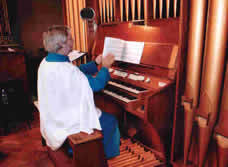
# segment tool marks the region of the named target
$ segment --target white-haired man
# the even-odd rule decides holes
[[[94,128],[102,131],[104,137],[103,141],[105,154],[108,159],[119,155],[120,136],[118,126],[118,121],[111,115],[101,111],[95,107],[93,96],[93,91],[99,91],[104,88],[110,78],[108,68],[114,63],[114,56],[110,54],[104,58],[100,55],[95,59],[97,60],[82,65],[78,68],[71,64],[67,55],[72,51],[73,43],[73,39],[69,28],[65,26],[52,26],[43,35],[43,41],[44,47],[48,54],[42,61],[38,70],[38,97],[40,108],[40,123],[41,133],[47,144],[52,150],[56,150],[62,146],[67,136],[78,132],[93,133]],[[96,65],[102,63],[102,67],[99,72]],[[97,72],[95,77],[91,76]]]

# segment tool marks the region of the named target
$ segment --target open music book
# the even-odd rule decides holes
[[[116,38],[109,37],[105,37],[104,47],[103,52],[103,56],[105,56],[109,53],[113,54],[115,56],[115,60],[131,63],[138,64],[140,63],[141,58],[143,51],[144,46],[144,42],[127,41]]]
[[[86,53],[85,52],[81,52],[77,50],[74,50],[68,54],[69,59],[71,62],[85,55]]]

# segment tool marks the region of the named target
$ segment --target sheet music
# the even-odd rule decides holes
[[[85,56],[85,52],[81,52],[77,50],[74,50],[68,54],[69,60],[72,61],[73,61],[83,56],[84,54]]]
[[[103,56],[105,56],[109,53],[111,53],[115,56],[115,60],[127,62],[137,64],[141,63],[140,62],[143,51],[144,46],[144,42],[126,41],[120,39],[108,37],[105,38],[103,53]]]

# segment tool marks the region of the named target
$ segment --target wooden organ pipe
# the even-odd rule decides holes
[[[201,90],[202,90],[200,98],[199,110],[198,114],[203,116],[206,120],[206,126],[199,126],[199,167],[203,166],[210,138],[215,122],[217,118],[217,113],[219,106],[220,90],[221,90],[224,68],[224,64],[226,49],[227,40],[228,12],[228,0],[222,0],[218,1],[216,0],[210,0],[209,2],[207,30],[206,37],[205,54],[202,83]]]
[[[228,116],[228,78],[228,64],[227,62],[226,68],[225,79],[223,91],[221,106],[219,118],[218,124],[216,126],[215,130],[215,134],[214,134],[217,141],[217,151],[218,163],[218,167],[224,167],[228,166],[228,128],[227,124]]]
[[[109,0],[110,10],[110,20],[112,23],[113,19],[113,0]]]
[[[103,0],[103,4],[102,2],[103,8],[103,21],[105,24],[106,20],[106,5],[105,1],[107,0]]]
[[[105,0],[106,2],[106,8],[107,14],[106,12],[107,16],[107,22],[110,22],[110,15],[109,4],[109,0]]]
[[[135,0],[131,0],[131,4],[132,16],[132,20],[135,20]]]
[[[142,19],[141,18],[141,0],[137,0],[137,4],[138,16],[138,20]]]
[[[186,165],[188,156],[191,138],[193,122],[194,120],[194,109],[197,107],[198,103],[200,85],[201,71],[201,67],[202,63],[204,38],[205,34],[204,33],[205,29],[206,17],[207,1],[205,0],[200,1],[196,0],[192,0],[190,3],[190,18],[188,40],[189,38],[188,44],[187,63],[186,78],[186,82],[183,103],[185,115],[185,132],[184,139],[185,143],[184,144],[184,162]]]
[[[159,17],[162,18],[163,4],[163,0],[159,0]]]
[[[129,21],[129,0],[125,0],[125,7],[126,17],[126,21]]]
[[[120,11],[121,21],[123,21],[123,0],[120,0]]]
[[[169,18],[170,4],[170,0],[166,0],[166,18]]]
[[[100,22],[103,23],[103,7],[102,0],[99,0],[99,4],[100,18]]]
[[[158,0],[153,0],[153,19],[156,19],[156,1]]]
[[[174,17],[177,17],[177,0],[174,0],[173,4],[174,3],[173,7],[174,6],[173,10],[174,8]]]

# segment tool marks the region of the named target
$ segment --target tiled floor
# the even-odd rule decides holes
[[[18,129],[13,129],[8,135],[4,136],[0,136],[0,167],[54,167],[53,163],[52,162],[48,157],[47,153],[46,148],[41,145],[41,137],[39,129],[39,125],[38,114],[39,113],[35,112],[35,119],[32,123],[31,129],[30,130],[26,124],[19,125],[21,126],[16,128]]]

